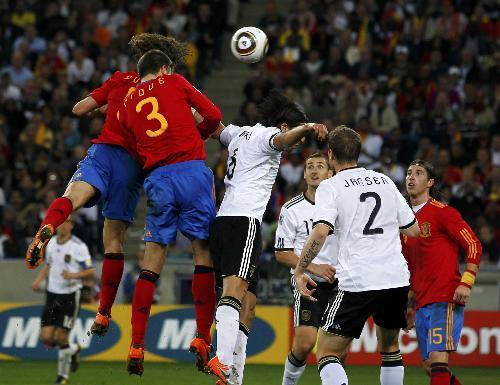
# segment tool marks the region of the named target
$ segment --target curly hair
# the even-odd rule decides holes
[[[148,51],[156,49],[165,53],[171,60],[174,67],[180,64],[184,64],[187,56],[191,53],[187,43],[179,41],[172,37],[154,33],[142,33],[133,36],[128,43],[132,51],[134,58],[137,60]]]
[[[293,102],[277,89],[273,89],[263,101],[259,103],[257,107],[259,115],[259,122],[265,126],[270,127],[276,127],[285,122],[290,127],[294,127],[307,122],[307,116],[301,107],[297,104]]]

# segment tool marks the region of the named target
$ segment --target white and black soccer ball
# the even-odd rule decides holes
[[[246,63],[255,63],[259,61],[264,57],[268,50],[268,40],[266,34],[258,28],[254,27],[243,27],[236,31],[231,38],[231,50],[234,56],[240,61]]]

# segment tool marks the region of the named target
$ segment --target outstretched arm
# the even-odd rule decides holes
[[[326,140],[328,133],[326,126],[322,124],[310,123],[305,123],[305,124],[295,127],[285,132],[281,133],[277,135],[273,138],[273,146],[278,150],[284,150],[296,144],[305,137],[308,133],[313,132],[319,140]]]

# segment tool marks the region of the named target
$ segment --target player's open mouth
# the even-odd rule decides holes
[[[408,187],[415,187],[415,184],[413,183],[408,183]]]

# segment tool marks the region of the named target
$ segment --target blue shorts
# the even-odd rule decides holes
[[[453,303],[443,302],[439,302],[427,305],[417,310],[416,317],[416,330],[419,349],[423,360],[428,360],[430,352],[437,351],[455,351],[460,340],[460,336],[464,320],[464,306],[457,305]]]
[[[85,158],[79,162],[78,167],[73,176],[70,182],[81,181],[88,183],[99,191],[90,201],[85,204],[85,207],[91,207],[101,201],[103,206],[102,212],[104,217],[108,219],[119,220],[132,223],[137,205],[140,197],[142,185],[144,179],[142,169],[138,162],[124,149],[118,146],[103,144],[94,144],[89,149]]]
[[[178,229],[183,235],[190,239],[208,239],[209,233],[209,227],[215,216],[215,208],[213,186],[213,174],[202,160],[193,160],[159,167],[152,171],[150,175],[145,179],[144,188],[148,198],[146,222],[144,237],[145,242],[154,242],[164,245],[174,243]]]

